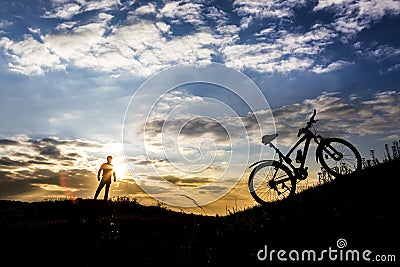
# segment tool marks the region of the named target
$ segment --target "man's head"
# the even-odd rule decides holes
[[[107,156],[107,162],[110,163],[111,163],[112,159],[112,156]]]

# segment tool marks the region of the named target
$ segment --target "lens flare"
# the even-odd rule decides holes
[[[73,190],[68,186],[68,173],[65,171],[60,171],[60,182],[61,186],[65,189],[64,191],[65,195],[67,198],[68,199],[75,203],[77,201],[76,197],[72,194]]]

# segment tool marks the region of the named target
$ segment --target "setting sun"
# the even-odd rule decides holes
[[[126,178],[128,175],[129,177],[129,172],[125,163],[121,162],[113,162],[114,171],[115,171],[117,178],[117,179]]]

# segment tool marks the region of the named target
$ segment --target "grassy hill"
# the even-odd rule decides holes
[[[103,266],[107,265],[124,266],[178,266],[228,266],[281,266],[282,262],[275,257],[273,261],[259,261],[256,254],[267,245],[268,250],[302,250],[307,249],[319,252],[330,247],[337,249],[336,241],[342,237],[348,242],[344,249],[371,250],[374,254],[395,255],[397,262],[400,260],[399,249],[398,188],[400,161],[396,160],[365,169],[360,172],[305,191],[298,194],[292,199],[272,203],[264,208],[260,206],[223,217],[204,216],[174,212],[159,206],[143,206],[135,202],[124,200],[109,202],[88,200],[66,201],[48,201],[32,203],[13,201],[0,201],[1,225],[0,229],[2,248],[0,253],[3,266],[21,266],[27,264],[42,266]],[[338,260],[332,262],[326,257],[324,263],[332,265],[350,263]],[[381,262],[379,266],[395,266],[393,262]],[[322,263],[309,261],[305,264],[318,266]],[[350,262],[351,266],[357,265],[357,262]]]

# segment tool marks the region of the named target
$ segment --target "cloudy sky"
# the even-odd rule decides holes
[[[147,204],[154,199],[140,188],[134,178],[139,178],[156,190],[152,194],[163,194],[160,177],[185,191],[194,188],[229,192],[225,197],[193,211],[224,214],[227,209],[248,207],[255,204],[246,190],[248,171],[244,167],[253,160],[254,151],[261,150],[268,154],[268,148],[260,145],[260,134],[276,131],[279,135],[277,143],[285,151],[295,140],[297,131],[316,107],[319,133],[344,138],[355,144],[364,158],[370,158],[369,150],[374,149],[379,159],[384,157],[384,144],[399,140],[400,112],[400,1],[390,0],[252,1],[134,1],[112,0],[91,1],[81,0],[0,1],[0,107],[3,117],[0,133],[0,198],[28,201],[70,197],[92,197],[97,185],[96,171],[108,154],[113,155],[120,182],[112,184],[111,196],[129,196]],[[139,88],[158,73],[178,65],[195,65],[200,62],[202,66],[215,63],[247,76],[262,93],[269,105],[248,107],[260,97],[248,86],[249,101],[215,84],[192,84],[176,87],[161,96],[149,86],[139,94]],[[129,158],[124,153],[123,130],[132,126],[139,135],[141,127],[146,127],[146,155],[136,142],[129,143]],[[137,112],[151,110],[150,116],[132,116],[140,120],[128,125],[132,100],[135,93],[141,97],[134,108]],[[256,123],[255,115],[268,114],[272,111],[274,122]],[[311,162],[314,178],[319,167],[311,158]],[[126,163],[134,164],[136,173],[128,172]],[[223,73],[216,72],[214,76],[229,80]],[[238,184],[231,190],[227,184],[228,180]],[[193,162],[187,170],[181,160]],[[168,149],[179,154],[169,155]],[[164,197],[179,198],[170,194]]]

